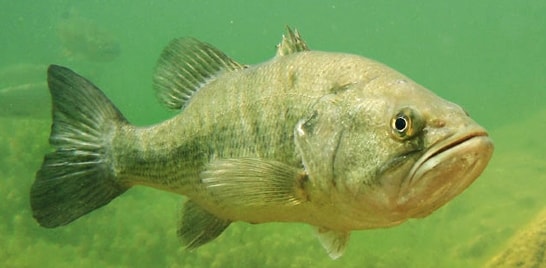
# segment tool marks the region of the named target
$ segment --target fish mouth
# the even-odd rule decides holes
[[[410,183],[441,164],[448,159],[457,158],[457,154],[464,154],[485,155],[488,161],[491,154],[492,148],[492,142],[485,130],[481,129],[459,135],[454,135],[434,145],[424,154],[417,160],[408,174],[407,181]]]
[[[398,208],[412,218],[425,217],[448,202],[467,188],[482,173],[490,159],[493,151],[493,144],[487,133],[481,127],[474,130],[467,130],[451,136],[433,145],[415,162],[400,189],[397,202]]]

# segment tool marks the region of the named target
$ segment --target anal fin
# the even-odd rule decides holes
[[[213,240],[221,234],[229,225],[231,221],[218,218],[212,214],[203,209],[192,201],[189,200],[184,203],[181,223],[177,231],[177,234],[187,249],[194,249]]]
[[[346,231],[337,231],[324,228],[318,228],[317,233],[318,238],[324,248],[332,259],[336,259],[342,256],[347,245],[348,241],[350,237],[350,232]]]

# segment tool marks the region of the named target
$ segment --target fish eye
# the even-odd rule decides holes
[[[423,126],[422,121],[423,121],[419,115],[413,108],[405,107],[400,110],[391,120],[391,127],[393,135],[397,138],[403,140],[410,138],[414,136],[419,132],[420,132]]]

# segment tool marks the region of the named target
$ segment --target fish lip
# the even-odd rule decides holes
[[[431,159],[445,152],[453,149],[459,146],[464,144],[469,141],[478,138],[490,137],[485,130],[481,129],[476,131],[468,132],[463,133],[465,134],[451,136],[446,139],[433,145],[430,149],[417,160],[408,174],[406,181],[410,184],[414,179],[415,176],[425,163]]]

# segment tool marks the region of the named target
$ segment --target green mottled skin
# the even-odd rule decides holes
[[[145,185],[185,195],[219,218],[256,223],[274,221],[295,221],[335,230],[354,230],[395,225],[411,217],[420,217],[428,214],[462,191],[481,171],[485,165],[475,153],[467,158],[469,163],[479,161],[478,168],[469,171],[471,177],[462,179],[461,185],[450,190],[442,185],[431,186],[429,178],[420,187],[415,180],[411,186],[406,177],[409,171],[420,156],[424,155],[429,147],[460,132],[483,131],[456,105],[443,100],[402,75],[379,63],[357,56],[325,52],[306,51],[277,57],[267,62],[241,70],[225,72],[199,90],[180,114],[160,124],[145,129],[122,124],[113,135],[110,156],[116,176],[126,185]],[[212,194],[200,181],[200,175],[213,160],[237,158],[256,158],[281,162],[299,171],[303,175],[297,179],[287,178],[287,184],[293,186],[297,202],[288,203],[276,202],[244,202],[245,196],[240,196],[241,203]],[[321,146],[314,146],[318,153],[310,153],[297,147],[295,140],[296,126],[300,120],[309,118],[318,110],[320,115],[329,115],[333,121],[325,125],[331,128],[332,135],[325,135],[323,148],[333,147],[335,154],[331,161],[322,161]],[[422,133],[411,139],[402,141],[392,136],[391,118],[402,108],[409,105],[419,111],[419,117],[426,125]],[[307,167],[302,159],[305,154],[315,167]],[[479,148],[486,148],[489,155],[490,143]],[[454,170],[451,164],[446,172]],[[337,111],[329,111],[331,105]],[[454,177],[461,174],[452,171]]]
[[[240,208],[227,208],[232,211],[216,211],[216,204],[211,201],[199,184],[199,173],[203,170],[206,163],[215,158],[229,158],[252,157],[282,162],[299,169],[303,167],[294,143],[294,129],[298,121],[311,114],[311,107],[320,97],[330,94],[342,85],[358,81],[366,81],[379,74],[376,69],[366,72],[361,72],[366,68],[382,65],[352,55],[338,54],[334,58],[331,53],[317,52],[304,52],[276,58],[265,63],[244,70],[226,73],[198,91],[181,114],[156,126],[148,128],[134,128],[126,125],[115,139],[113,152],[120,178],[134,184],[145,184],[185,195],[219,214],[235,220],[244,220],[252,222],[277,221],[303,221],[299,217],[304,214],[305,208],[301,205],[289,207],[295,210],[286,216],[286,206],[277,211],[269,209],[266,214],[256,214]],[[343,75],[339,75],[338,65],[344,65],[347,70]],[[310,70],[309,66],[321,64],[323,68]]]

